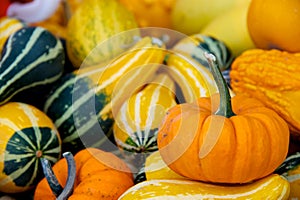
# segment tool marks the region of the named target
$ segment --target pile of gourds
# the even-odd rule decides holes
[[[300,111],[298,107],[300,96],[300,81],[298,76],[300,67],[300,54],[276,50],[251,49],[234,58],[229,48],[216,38],[199,34],[188,37],[172,30],[157,28],[135,29],[147,25],[135,20],[132,13],[120,6],[119,1],[83,1],[69,1],[68,7],[60,7],[56,14],[43,23],[26,24],[16,19],[4,17],[0,21],[0,31],[7,30],[0,37],[0,156],[0,192],[20,199],[24,193],[34,199],[140,199],[160,198],[201,199],[280,199],[299,198],[300,161],[298,149],[292,149],[291,141],[298,144],[300,131]],[[126,16],[125,22],[113,27],[99,23],[104,16],[110,16],[121,21],[122,16]],[[82,18],[84,12],[96,5],[88,15]],[[69,14],[67,27],[65,20],[66,8]],[[119,12],[111,12],[110,7],[115,7]],[[162,26],[168,26],[167,17]]]

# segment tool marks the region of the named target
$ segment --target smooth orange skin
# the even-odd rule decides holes
[[[289,130],[286,122],[277,114],[272,110],[265,107],[262,103],[255,99],[237,95],[231,99],[235,116],[228,118],[218,115],[212,115],[218,106],[218,98],[214,95],[212,99],[208,98],[200,98],[197,103],[191,104],[179,104],[169,110],[159,130],[157,142],[159,150],[163,159],[172,170],[181,175],[195,180],[218,183],[246,183],[266,176],[272,173],[284,160],[288,152],[289,140]],[[204,156],[200,153],[202,146],[205,150],[216,141],[211,150]],[[207,142],[203,142],[206,135],[211,137]],[[217,140],[213,139],[219,132],[220,134]],[[202,159],[198,156],[202,155]]]
[[[132,173],[125,163],[113,154],[98,149],[88,148],[78,152],[74,157],[76,165],[76,177],[73,194],[67,199],[72,200],[79,200],[83,199],[94,200],[111,200],[118,199],[118,197],[130,187],[134,185]],[[38,183],[34,196],[34,200],[55,200],[56,198],[53,194],[45,178]],[[60,159],[53,167],[53,171],[57,178],[60,184],[64,187],[66,183],[68,171],[66,159]]]
[[[249,7],[247,19],[247,22],[249,33],[256,47],[264,49],[269,49],[274,48],[291,52],[300,52],[300,0],[252,0]]]

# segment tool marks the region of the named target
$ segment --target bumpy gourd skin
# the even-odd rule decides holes
[[[297,137],[299,137],[300,131],[300,109],[299,105],[300,99],[300,53],[294,54],[277,50],[268,50],[252,49],[244,52],[243,54],[236,58],[232,65],[232,68],[230,74],[232,90],[236,93],[242,93],[248,96],[254,97],[262,101],[265,105],[274,110],[283,118],[287,121],[290,129]]]

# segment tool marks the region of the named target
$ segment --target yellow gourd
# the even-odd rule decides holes
[[[161,179],[145,181],[137,184],[126,191],[118,200],[124,200],[141,199],[145,200],[149,199],[164,200],[170,199],[191,200],[196,200],[200,199],[204,200],[209,199],[250,199],[254,200],[269,199],[279,199],[281,200],[288,199],[290,188],[288,181],[281,176],[276,174],[273,174],[254,182],[244,185],[216,185],[200,182],[189,180],[181,180]]]
[[[280,116],[286,120],[293,135],[299,137],[300,135],[300,109],[299,105],[300,99],[300,53],[294,53],[294,54],[283,51],[273,49],[273,50],[252,49],[246,51],[234,60],[230,74],[231,84],[233,90],[236,94],[241,93],[245,94],[245,95],[254,97],[260,100],[267,106],[276,111]]]

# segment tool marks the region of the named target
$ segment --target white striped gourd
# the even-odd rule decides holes
[[[100,147],[107,150],[112,147],[108,139],[109,138],[113,139],[111,130],[114,119],[113,113],[117,111],[123,101],[130,96],[131,92],[135,90],[139,85],[149,81],[153,77],[159,66],[158,64],[163,62],[165,54],[163,48],[154,43],[150,37],[143,38],[127,51],[114,59],[108,64],[104,66],[94,66],[81,69],[69,74],[65,75],[53,89],[44,105],[44,112],[53,120],[61,135],[64,151],[70,151],[74,153],[85,147]]]
[[[210,96],[216,92],[217,90],[214,80],[208,66],[208,64],[204,56],[204,52],[212,52],[216,57],[219,64],[222,68],[224,74],[229,80],[228,72],[227,68],[229,67],[233,58],[230,50],[226,47],[224,43],[215,39],[211,37],[202,35],[201,34],[198,34],[182,39],[174,45],[172,49],[172,53],[169,54],[167,60],[166,58],[166,63],[169,67],[169,73],[179,86],[182,92],[183,98],[179,102],[191,102],[195,101],[198,97],[206,97]]]
[[[175,105],[176,105],[175,92],[175,85],[172,79],[166,73],[159,73],[153,81],[148,84],[141,90],[131,96],[122,106],[119,111],[115,120],[114,129],[114,137],[120,149],[130,154],[135,153],[149,153],[158,150],[156,139],[158,129],[168,109]]]
[[[39,160],[42,157],[47,158],[52,164],[56,162],[60,159],[61,151],[61,141],[57,129],[49,117],[44,113],[38,109],[28,104],[14,102],[10,102],[0,106],[0,156],[0,192],[13,193],[22,192],[33,188],[42,177],[43,173]]]
[[[17,94],[21,93],[25,95],[29,89],[34,90],[36,87],[37,98],[41,97],[37,94],[43,94],[45,88],[51,85],[62,76],[64,68],[65,56],[62,44],[59,40],[48,31],[39,27],[23,27],[11,35],[9,37],[3,49],[0,64],[0,104],[4,104]],[[32,99],[32,96],[28,97]]]
[[[160,179],[145,181],[137,184],[126,191],[118,200],[128,200],[139,199],[148,200],[146,199],[167,200],[179,199],[182,200],[203,200],[220,199],[218,200],[231,199],[241,200],[248,199],[257,200],[266,199],[283,200],[288,199],[290,188],[288,181],[279,175],[275,174],[270,175],[257,181],[244,185],[217,185],[195,181],[189,180]]]

